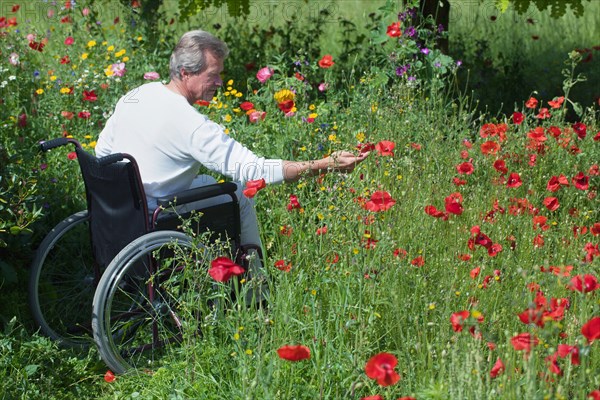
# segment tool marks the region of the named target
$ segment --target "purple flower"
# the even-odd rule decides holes
[[[457,67],[460,67],[462,65],[462,61],[461,60],[457,60],[456,63]]]
[[[416,32],[414,27],[412,26],[410,26],[404,31],[404,35],[408,37],[414,37]]]
[[[438,33],[440,33],[444,32],[444,26],[441,24],[439,24],[438,27]]]
[[[401,66],[396,69],[396,74],[397,76],[401,76],[405,74],[410,67],[410,64],[406,64],[406,65]]]
[[[408,81],[415,81],[416,79],[416,77],[414,76],[410,76],[406,79],[408,79]]]
[[[423,48],[419,51],[424,54],[427,55],[431,52],[430,51],[428,48]]]
[[[439,62],[435,62],[434,65],[434,66],[438,68],[441,67],[441,63],[438,61]]]

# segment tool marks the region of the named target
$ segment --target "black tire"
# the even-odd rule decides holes
[[[199,332],[204,317],[211,312],[209,295],[212,284],[205,268],[210,259],[208,252],[183,233],[174,231],[157,231],[145,235],[133,241],[120,252],[107,268],[98,285],[93,302],[92,322],[94,337],[102,359],[114,373],[123,373],[131,369],[144,370],[154,370],[167,361],[172,351],[181,348],[182,343]]]
[[[47,235],[39,246],[30,269],[28,295],[29,305],[34,319],[43,333],[64,347],[87,347],[92,344],[91,327],[91,313],[93,296],[100,273],[94,263],[89,237],[89,220],[87,209],[74,214],[59,223]]]

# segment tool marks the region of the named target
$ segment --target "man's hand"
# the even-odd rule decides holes
[[[328,169],[330,169],[342,172],[352,172],[356,166],[366,159],[370,153],[368,152],[361,153],[358,155],[348,151],[338,151],[331,154],[328,158]]]

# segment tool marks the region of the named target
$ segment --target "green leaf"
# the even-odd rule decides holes
[[[510,0],[496,0],[495,3],[496,8],[502,13],[506,12],[510,3]]]
[[[31,364],[24,367],[25,371],[28,377],[30,377],[36,373],[39,367],[40,366],[35,364]]]

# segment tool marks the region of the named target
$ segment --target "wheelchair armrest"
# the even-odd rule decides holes
[[[187,190],[172,195],[168,197],[162,197],[157,199],[158,206],[164,207],[168,207],[174,204],[180,205],[221,195],[229,195],[236,200],[235,193],[237,189],[237,184],[230,182],[226,182],[224,183],[218,183]]]

